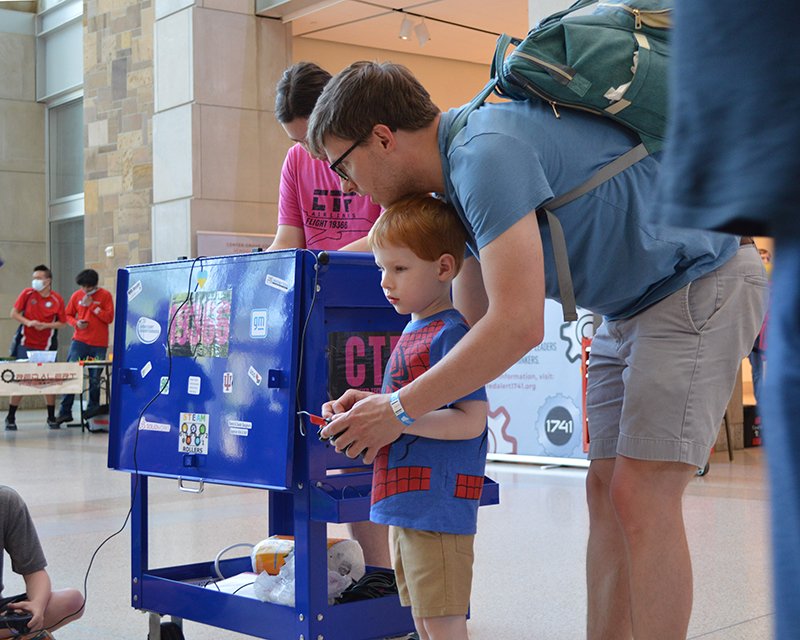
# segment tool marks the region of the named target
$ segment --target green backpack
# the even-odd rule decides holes
[[[551,104],[556,118],[560,106],[576,108],[609,117],[637,132],[650,154],[663,147],[667,121],[668,99],[667,93],[669,52],[668,37],[672,8],[663,0],[630,0],[626,3],[601,2],[591,15],[569,16],[576,11],[593,4],[598,0],[579,0],[574,5],[543,20],[522,41],[504,34],[499,38],[491,69],[491,80],[454,122],[450,132],[450,142],[465,124],[469,114],[480,106],[492,93],[515,100],[537,99]],[[503,59],[510,43],[517,48]]]
[[[473,111],[479,108],[492,93],[515,100],[534,99],[547,102],[553,107],[554,117],[560,118],[559,107],[575,108],[611,118],[639,134],[641,144],[602,168],[587,181],[551,201],[537,212],[540,226],[549,227],[565,321],[575,321],[577,317],[565,241],[560,223],[551,212],[585,194],[648,155],[664,147],[668,107],[668,38],[672,9],[665,0],[629,0],[625,3],[601,2],[592,14],[579,16],[569,16],[576,11],[593,4],[598,0],[579,0],[569,8],[544,19],[521,41],[504,34],[499,38],[491,69],[491,79],[481,92],[456,116],[449,131],[448,148]],[[516,49],[505,58],[509,44],[516,44]]]

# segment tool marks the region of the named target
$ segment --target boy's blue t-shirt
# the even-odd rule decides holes
[[[487,432],[485,428],[481,436],[465,440],[442,440],[404,434],[393,443],[382,448],[374,462],[370,519],[375,522],[419,530],[459,534],[472,534],[476,532],[478,506],[483,484],[487,447]],[[408,384],[443,358],[469,329],[459,311],[451,309],[408,324],[390,357],[385,370],[382,393],[390,393]],[[485,388],[481,388],[457,401],[486,400]]]
[[[468,228],[470,250],[475,254],[527,214],[582,183],[599,169],[639,144],[636,134],[611,120],[572,109],[560,109],[558,120],[550,105],[532,100],[485,105],[473,113],[447,150],[447,140],[453,119],[463,107],[442,114],[439,129],[439,147],[445,182],[445,199],[453,204]],[[724,234],[659,226],[648,221],[660,168],[660,152],[637,163],[585,195],[553,212],[563,226],[577,305],[613,319],[629,317],[660,300],[730,259],[738,250],[738,238]],[[549,232],[542,229],[546,296],[560,301]],[[521,257],[519,268],[528,268]]]

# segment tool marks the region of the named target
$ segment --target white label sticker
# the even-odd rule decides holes
[[[137,281],[128,289],[127,294],[129,303],[133,299],[140,294],[143,288],[141,281]]]
[[[251,312],[250,337],[257,338],[265,338],[267,334],[267,323],[268,313],[266,309],[256,309]]]
[[[249,377],[258,385],[260,386],[262,379],[262,377],[251,365],[248,372]]]
[[[202,414],[183,412],[180,416],[179,441],[179,451],[183,453],[193,453],[206,455],[208,452],[208,438],[209,414]]]
[[[266,276],[265,284],[269,286],[285,292],[290,289],[289,283],[281,279],[271,275]]]
[[[160,379],[160,388],[162,395],[169,395],[170,381],[167,376],[162,376]]]
[[[152,369],[152,365],[150,361],[149,361],[142,367],[141,372],[141,377],[144,378],[147,376]]]
[[[140,341],[145,344],[151,344],[157,340],[161,332],[161,325],[156,321],[142,316],[138,321],[136,327],[136,334]]]
[[[188,381],[188,386],[187,393],[191,395],[199,395],[201,387],[201,378],[196,376],[189,376]]]
[[[143,417],[140,421],[139,430],[155,431],[162,432],[169,432],[172,427],[168,424],[159,423],[153,422],[149,422]]]
[[[223,393],[232,393],[233,374],[232,372],[224,372],[223,377]]]
[[[230,428],[248,429],[248,430],[252,428],[252,422],[233,420],[228,420],[228,424]]]
[[[245,429],[234,428],[230,428],[230,432],[232,435],[241,436],[248,436],[249,434],[249,430]]]

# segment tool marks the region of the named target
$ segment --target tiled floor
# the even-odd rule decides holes
[[[588,522],[584,496],[585,469],[492,464],[488,474],[501,482],[501,505],[481,509],[477,544],[470,633],[472,640],[571,640],[585,637],[584,552]],[[694,608],[688,637],[712,640],[765,640],[772,637],[767,520],[768,508],[761,449],[737,450],[734,464],[728,463],[726,454],[714,454],[709,475],[692,480],[684,504],[695,575]],[[28,502],[45,549],[55,587],[82,586],[89,559],[99,543],[122,526],[129,504],[129,475],[106,469],[107,434],[82,433],[74,428],[49,431],[44,428],[44,411],[19,412],[19,432],[5,432],[0,444],[0,483],[13,486]],[[210,484],[199,496],[178,491],[177,481],[150,480],[151,568],[211,560],[222,548],[237,542],[256,542],[266,536],[266,492]],[[56,633],[58,640],[146,639],[148,618],[129,607],[130,535],[126,530],[99,550],[88,579],[88,601],[85,617]],[[247,637],[186,621],[183,631],[187,640]],[[22,580],[11,571],[6,557],[6,594],[22,590]]]

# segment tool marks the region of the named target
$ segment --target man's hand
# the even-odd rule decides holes
[[[323,438],[337,437],[334,443],[337,451],[353,459],[364,451],[364,462],[369,465],[382,447],[393,442],[403,433],[405,426],[395,415],[390,405],[388,394],[376,394],[355,390],[348,390],[340,399],[323,405],[323,417],[332,419],[331,423],[320,432]]]
[[[86,329],[89,325],[88,321],[84,320],[78,320],[76,323],[76,327],[81,330]]]
[[[81,300],[79,303],[81,306],[88,307],[92,305],[93,299],[91,295],[86,294]]]
[[[322,407],[322,416],[326,419],[333,419],[335,415],[348,411],[360,400],[371,395],[376,395],[371,392],[364,391],[356,389],[348,389],[339,399],[327,402]]]
[[[37,321],[31,321],[31,322],[28,326],[33,328],[38,331],[42,331],[46,328],[44,323],[40,321],[36,320]]]

